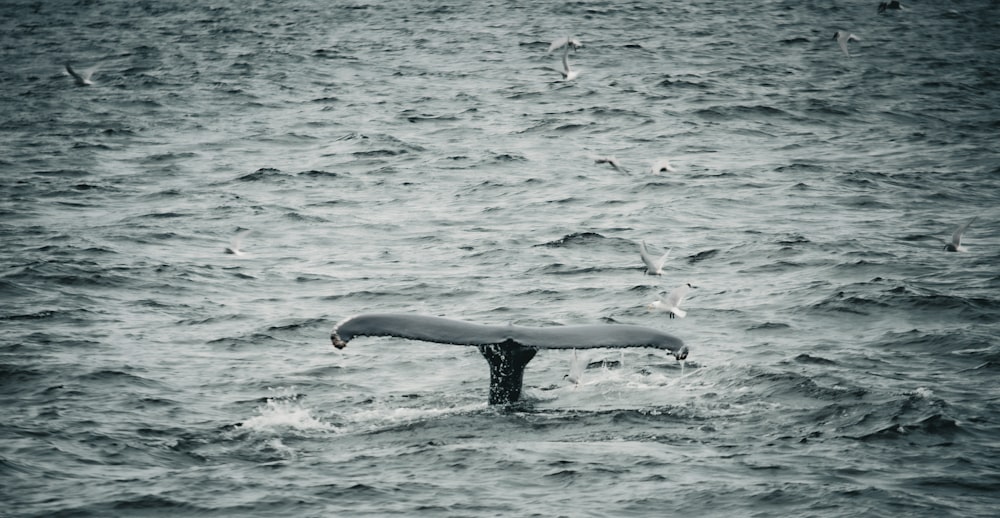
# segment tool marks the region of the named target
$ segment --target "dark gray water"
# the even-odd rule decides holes
[[[8,2],[0,6],[0,294],[0,405],[0,514],[14,516],[384,516],[993,516],[1000,502],[1000,148],[1000,2],[904,2],[907,9],[878,15],[873,1],[665,2],[273,2],[220,2]],[[341,352],[329,346],[330,328],[343,317],[369,311],[433,314],[495,325],[639,324],[671,332],[692,347],[686,366],[655,350],[592,351],[580,385],[566,382],[571,353],[543,350],[527,368],[525,405],[505,410],[486,406],[488,368],[476,349],[381,338],[358,339]],[[685,281],[698,286],[683,303],[684,320],[646,310],[646,305]],[[584,42],[569,58],[580,77],[561,81],[561,51],[546,54],[550,40],[569,34]],[[655,253],[672,250],[662,277],[645,276],[637,248],[643,239]],[[957,254],[941,249],[957,226],[975,217]],[[90,86],[76,86],[63,64],[82,72],[97,65]],[[845,56],[831,36],[839,29],[858,35]],[[646,169],[666,157],[677,171],[653,175]],[[241,255],[224,253],[234,237],[246,230]],[[594,161],[615,155],[627,173]]]

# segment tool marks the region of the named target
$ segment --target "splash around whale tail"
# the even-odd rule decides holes
[[[400,314],[364,314],[345,319],[336,325],[331,332],[331,343],[338,349],[342,349],[354,338],[360,336],[389,336],[414,340],[460,345],[477,346],[489,364],[491,374],[489,403],[493,405],[514,403],[520,399],[524,369],[540,349],[571,349],[643,347],[669,350],[679,361],[687,358],[688,348],[680,339],[654,329],[632,325],[599,325],[559,326],[539,328],[509,325],[491,326],[432,316]]]

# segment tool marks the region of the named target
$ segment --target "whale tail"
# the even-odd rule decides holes
[[[679,361],[687,357],[688,349],[680,339],[654,329],[631,325],[588,325],[543,327],[539,328],[510,325],[496,326],[479,324],[433,316],[398,314],[363,314],[346,318],[335,325],[330,335],[332,345],[341,350],[353,339],[360,336],[391,336],[405,339],[477,347],[488,363],[490,372],[489,405],[504,405],[517,402],[521,398],[524,369],[540,349],[575,349],[644,347],[669,350]],[[587,365],[586,357],[575,352],[570,373],[578,382]]]

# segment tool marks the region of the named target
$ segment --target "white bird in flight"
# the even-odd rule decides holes
[[[688,283],[686,283],[672,290],[664,299],[654,301],[646,307],[651,310],[658,310],[668,312],[671,318],[677,317],[682,318],[686,317],[687,312],[680,309],[680,305],[689,290],[696,287]]]
[[[674,172],[675,170],[667,159],[660,159],[655,162],[651,165],[649,172],[652,174],[659,174],[661,171]]]
[[[562,37],[556,39],[552,41],[548,50],[547,53],[550,53],[558,49],[568,45],[573,47],[574,50],[582,46],[582,43],[577,39],[570,37]]]
[[[91,79],[95,71],[98,69],[99,65],[95,65],[95,66],[83,71],[83,73],[77,73],[69,63],[65,64],[65,69],[74,79],[75,83],[79,86],[88,86],[93,84]]]
[[[946,243],[944,250],[952,252],[964,252],[968,250],[965,247],[961,246],[961,240],[966,230],[978,217],[973,217],[972,219],[956,228],[952,235],[951,243]]]
[[[646,268],[645,274],[652,275],[662,275],[662,271],[666,261],[670,253],[670,248],[663,255],[658,258],[654,258],[649,252],[644,241],[641,241],[640,254]]]
[[[573,349],[573,356],[570,362],[570,366],[569,373],[563,377],[574,384],[578,385],[582,379],[582,375],[588,363],[587,359],[578,357],[576,349]]]
[[[572,70],[568,60],[568,53],[571,48],[575,50],[582,46],[581,42],[577,39],[570,37],[563,37],[552,41],[549,48],[548,53],[560,48],[564,48],[562,59],[564,70],[560,71],[561,75],[563,76],[564,80],[569,81],[575,79],[579,74],[579,70]]]
[[[230,246],[225,249],[225,253],[239,256],[245,254],[240,248],[243,238],[251,231],[248,229],[244,229],[237,232],[235,236],[232,238]]]
[[[625,172],[619,161],[616,157],[612,156],[603,156],[595,158],[595,164],[609,164],[614,170]]]
[[[837,42],[843,52],[846,56],[850,57],[850,54],[848,50],[848,42],[852,40],[857,41],[862,41],[855,35],[849,33],[845,31],[836,31],[833,37]]]

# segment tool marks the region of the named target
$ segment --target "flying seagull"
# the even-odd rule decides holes
[[[846,56],[850,57],[847,44],[850,40],[858,41],[862,41],[856,35],[848,33],[845,31],[836,31],[833,37],[833,39],[837,40],[839,46]]]
[[[944,245],[944,250],[951,252],[963,252],[968,250],[965,247],[961,246],[961,240],[966,230],[978,217],[973,217],[972,219],[956,228],[952,235],[951,242]]]
[[[651,165],[649,172],[652,174],[658,174],[663,171],[674,172],[675,170],[667,159],[659,159]]]
[[[243,238],[251,231],[248,229],[242,229],[236,233],[236,235],[232,238],[230,246],[225,249],[225,253],[239,256],[245,253],[240,249]]]
[[[563,69],[560,73],[566,81],[574,80],[579,74],[579,70],[572,70],[568,58],[568,54],[571,47],[574,51],[582,46],[581,42],[577,39],[570,37],[563,37],[552,41],[549,48],[548,53],[560,48],[564,48],[562,59],[563,65]]]
[[[686,311],[680,309],[680,305],[689,290],[696,287],[688,283],[686,283],[672,290],[664,299],[654,301],[647,306],[649,310],[658,310],[668,312],[671,318],[678,317],[683,319],[686,315]]]
[[[75,83],[79,86],[88,86],[93,84],[91,79],[94,73],[98,68],[99,64],[95,66],[83,71],[83,73],[77,73],[69,63],[65,64],[65,69],[74,79]]]
[[[650,275],[662,275],[662,271],[670,252],[670,249],[658,258],[654,258],[649,252],[644,241],[641,241],[640,252],[642,260],[646,267],[645,274]]]
[[[617,158],[613,156],[602,156],[595,158],[595,164],[607,164],[617,171],[626,172]]]

